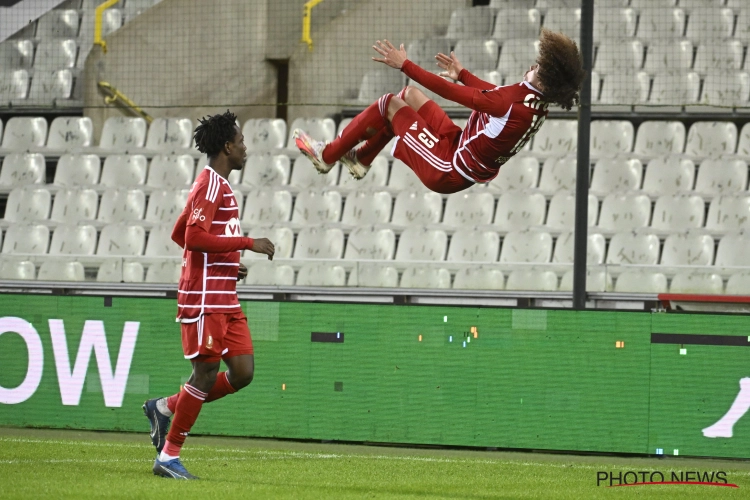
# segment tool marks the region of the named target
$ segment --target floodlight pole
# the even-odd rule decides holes
[[[583,61],[583,67],[587,74],[581,89],[578,119],[577,170],[576,185],[576,199],[574,245],[573,301],[573,309],[582,310],[586,308],[586,296],[588,208],[590,157],[591,85],[591,74],[593,63],[593,34],[594,0],[581,0],[581,19],[580,48]]]

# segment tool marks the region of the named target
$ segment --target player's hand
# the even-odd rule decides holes
[[[268,260],[272,260],[275,252],[275,248],[272,242],[266,238],[261,238],[257,239],[254,239],[252,248],[249,249],[254,252],[268,255]]]
[[[247,268],[243,263],[239,263],[239,267],[237,280],[239,281],[245,279],[247,276],[248,272]]]
[[[395,69],[400,69],[407,58],[406,52],[402,43],[398,49],[387,40],[382,41],[378,40],[372,48],[382,56],[382,58],[372,57],[374,61],[383,63]]]
[[[445,76],[457,81],[459,77],[460,72],[464,69],[454,52],[451,52],[449,56],[439,52],[435,57],[438,66],[445,71],[440,73],[440,76]]]

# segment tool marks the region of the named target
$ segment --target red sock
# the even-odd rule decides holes
[[[178,457],[182,446],[189,432],[197,419],[207,394],[199,390],[188,384],[185,384],[177,402],[174,415],[167,437],[166,443],[163,451],[168,455]]]
[[[328,164],[332,164],[339,160],[344,154],[368,138],[367,129],[373,129],[379,130],[388,124],[386,119],[388,106],[393,95],[389,93],[383,96],[354,118],[350,124],[345,128],[341,135],[324,148],[322,155],[323,161]]]
[[[204,402],[207,403],[220,399],[229,394],[235,393],[237,391],[231,385],[228,380],[227,371],[218,374],[214,385],[207,395]],[[180,393],[166,398],[166,403],[169,410],[174,414],[175,412],[177,403]]]
[[[378,133],[366,141],[357,151],[357,159],[364,165],[369,166],[378,154],[381,152],[394,136],[393,133],[389,127],[383,127]]]

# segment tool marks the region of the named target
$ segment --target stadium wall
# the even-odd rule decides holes
[[[256,378],[248,389],[205,407],[193,433],[303,439],[650,454],[658,453],[703,456],[750,458],[750,417],[739,418],[730,437],[706,438],[701,431],[722,419],[734,403],[746,401],[739,387],[750,380],[749,318],[745,316],[626,312],[510,309],[469,307],[367,305],[247,301],[242,304],[249,321],[256,351]],[[148,426],[139,408],[145,399],[174,393],[189,375],[189,364],[183,359],[173,299],[4,295],[0,306],[0,425],[145,432]]]

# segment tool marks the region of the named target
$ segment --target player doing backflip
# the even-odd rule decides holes
[[[273,257],[274,245],[266,238],[255,239],[244,237],[240,225],[237,201],[227,179],[231,171],[242,169],[246,156],[244,138],[236,123],[236,116],[228,111],[201,120],[195,132],[196,149],[208,155],[208,164],[198,176],[189,194],[186,206],[175,225],[171,238],[184,249],[182,270],[178,288],[178,306],[177,321],[181,323],[184,357],[192,362],[193,372],[178,394],[168,397],[148,400],[142,407],[151,424],[151,439],[158,453],[153,468],[154,474],[174,479],[197,479],[185,469],[179,458],[181,448],[203,405],[240,390],[252,381],[254,370],[253,347],[247,322],[239,303],[236,291],[236,281],[245,277],[248,272],[240,262],[240,254],[245,249]],[[228,371],[218,372],[222,358]]]
[[[569,110],[579,101],[579,90],[585,75],[579,51],[574,41],[561,33],[542,30],[537,61],[525,74],[521,82],[504,86],[496,86],[480,79],[464,69],[454,53],[436,55],[437,65],[445,71],[441,74],[464,84],[452,83],[421,68],[409,60],[403,46],[397,48],[387,41],[377,41],[373,47],[380,56],[372,59],[401,71],[414,81],[440,96],[473,110],[464,129],[460,129],[435,102],[429,99],[418,88],[407,86],[398,95],[386,94],[352,120],[339,137],[328,144],[316,141],[303,131],[294,130],[296,145],[321,173],[327,173],[337,161],[341,161],[355,178],[360,179],[366,174],[372,161],[393,137],[398,137],[392,154],[409,166],[427,188],[440,193],[452,193],[466,189],[476,183],[487,183],[497,175],[499,168],[528,143],[544,122],[549,104],[557,104]],[[355,150],[361,141],[367,141]]]

